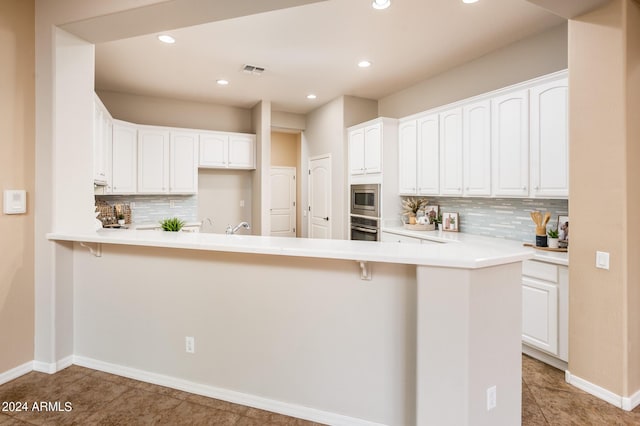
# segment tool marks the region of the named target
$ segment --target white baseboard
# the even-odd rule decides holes
[[[23,364],[5,372],[0,373],[0,385],[1,385],[15,379],[32,371],[33,371],[33,361],[30,361]]]
[[[145,382],[168,387],[200,395],[273,412],[333,426],[384,426],[382,424],[307,407],[283,402],[202,384],[133,368],[118,365],[80,356],[73,356],[73,364]]]
[[[39,372],[50,374],[54,374],[57,370],[57,366],[56,363],[48,363],[34,360],[33,363],[33,370]]]
[[[568,367],[568,363],[558,358],[541,351],[535,348],[529,346],[523,343],[522,346],[522,353],[554,367],[563,371],[566,371]]]
[[[567,370],[565,373],[565,380],[570,384],[617,407],[627,411],[631,411],[640,404],[640,391],[635,393],[630,397],[623,397],[579,377],[573,375]]]

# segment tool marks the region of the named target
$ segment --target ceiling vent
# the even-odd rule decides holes
[[[244,73],[256,75],[260,76],[265,71],[265,67],[254,66],[256,65],[245,64],[242,69]]]

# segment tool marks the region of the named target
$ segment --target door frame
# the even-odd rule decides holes
[[[270,178],[270,189],[272,184],[271,180],[272,178],[272,172],[275,170],[288,170],[293,171],[294,185],[294,193],[295,201],[293,218],[294,222],[294,237],[298,237],[298,233],[299,225],[297,219],[297,215],[300,204],[297,198],[297,189],[298,183],[297,168],[292,166],[271,166],[269,174]],[[269,201],[269,210],[271,215],[272,210],[271,199]],[[270,222],[270,229],[271,227],[271,220]],[[271,228],[269,232],[271,235]],[[270,196],[272,196],[272,190]]]
[[[311,239],[311,232],[312,228],[311,224],[312,216],[310,213],[311,201],[311,188],[312,184],[311,171],[311,163],[316,160],[329,159],[329,175],[331,179],[332,173],[332,162],[331,153],[321,154],[322,155],[313,156],[308,158],[308,169],[307,198],[307,228],[308,232],[307,237]],[[331,218],[332,214],[332,198],[330,195],[328,198],[328,209]],[[332,239],[332,223],[329,223],[328,232],[328,239]],[[331,190],[331,196],[332,194],[332,189],[331,182],[329,182],[329,187]]]

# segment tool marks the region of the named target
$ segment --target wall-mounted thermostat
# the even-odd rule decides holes
[[[3,210],[4,214],[22,214],[26,213],[26,190],[5,190],[4,195]]]

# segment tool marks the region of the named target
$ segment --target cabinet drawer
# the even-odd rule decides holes
[[[386,232],[382,232],[382,242],[408,243],[411,244],[420,244],[421,240],[417,238],[410,237]]]
[[[529,260],[524,260],[522,267],[522,274],[526,276],[532,277],[551,282],[556,283],[558,282],[558,266],[551,264],[537,261]]]

